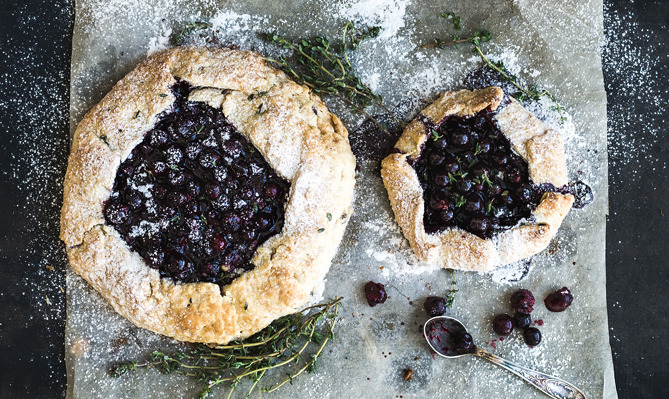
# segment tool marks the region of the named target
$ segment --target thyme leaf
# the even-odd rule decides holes
[[[456,193],[455,195],[456,197],[456,201],[455,206],[458,208],[464,205],[467,201],[463,196]]]
[[[454,302],[456,293],[459,291],[456,287],[457,287],[457,283],[454,271],[453,269],[447,269],[451,274],[452,280],[450,289],[445,295],[446,302],[445,303],[446,307],[452,307],[452,306]]]
[[[461,30],[461,18],[454,13],[450,12],[446,12],[448,13],[442,13],[442,17],[447,18],[452,18],[453,22],[453,25],[456,30]]]

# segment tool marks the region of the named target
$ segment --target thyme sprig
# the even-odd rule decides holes
[[[358,77],[348,57],[348,52],[357,49],[362,41],[379,36],[381,27],[372,27],[364,29],[356,29],[352,22],[348,22],[343,29],[340,43],[332,43],[326,38],[321,36],[305,39],[291,40],[275,32],[263,35],[264,39],[282,48],[293,51],[292,57],[267,58],[267,60],[275,64],[287,74],[292,77],[299,83],[306,85],[319,94],[330,95],[340,98],[355,110],[363,114],[383,130],[388,133],[388,129],[364,109],[376,105],[391,115],[395,122],[400,123],[393,113],[383,103],[382,97],[375,93]]]
[[[454,270],[452,269],[447,269],[451,274],[452,279],[451,286],[451,287],[447,292],[445,296],[446,301],[445,305],[450,308],[453,304],[455,299],[456,294],[459,290],[455,287],[457,287],[457,283]]]
[[[280,318],[260,332],[243,341],[235,341],[230,344],[212,347],[201,345],[191,351],[168,353],[157,351],[153,352],[149,360],[142,362],[131,361],[116,365],[110,370],[113,376],[118,377],[141,368],[154,368],[165,374],[175,373],[185,375],[206,383],[198,398],[206,398],[217,385],[226,384],[230,387],[226,398],[230,398],[236,387],[245,379],[253,381],[246,395],[250,395],[268,371],[276,369],[286,369],[288,376],[281,382],[262,389],[267,392],[276,390],[304,372],[310,373],[316,371],[317,359],[321,356],[326,345],[334,336],[334,331],[342,298],[337,298],[329,302],[308,307],[297,313]]]
[[[560,124],[566,121],[565,109],[558,102],[556,98],[552,93],[545,89],[540,89],[534,85],[526,88],[518,83],[519,78],[510,72],[501,61],[497,62],[490,60],[484,53],[481,47],[481,43],[490,42],[493,37],[492,33],[486,30],[477,30],[472,35],[462,38],[456,35],[452,35],[452,40],[447,41],[435,39],[434,43],[430,43],[420,46],[424,48],[436,47],[442,49],[452,45],[456,46],[462,43],[471,43],[473,47],[473,51],[479,56],[487,67],[495,71],[506,81],[519,90],[511,95],[519,101],[524,102],[528,100],[537,101],[543,96],[547,97],[555,104],[549,108],[559,113],[560,118]],[[448,18],[453,18],[454,26],[458,31],[460,28],[460,18],[453,13],[444,13],[441,17]]]

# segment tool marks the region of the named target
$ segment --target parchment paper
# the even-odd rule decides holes
[[[443,11],[462,15],[463,34],[482,27],[494,32],[494,41],[483,46],[491,57],[505,60],[522,78],[550,89],[574,119],[559,127],[565,131],[571,180],[583,180],[593,188],[596,200],[584,210],[572,210],[549,249],[533,259],[531,272],[519,283],[498,282],[504,273],[496,276],[456,272],[459,292],[449,313],[465,323],[477,343],[503,357],[574,382],[591,398],[616,398],[608,335],[605,287],[605,219],[607,208],[606,102],[600,62],[602,36],[602,0],[580,1],[474,0],[445,3],[437,0],[363,0],[333,4],[324,0],[282,2],[213,0],[200,2],[169,0],[82,0],[77,2],[72,57],[71,110],[72,132],[85,112],[151,51],[164,47],[171,30],[180,28],[185,21],[214,19],[220,44],[272,53],[277,51],[261,43],[254,32],[278,31],[290,37],[336,34],[349,18],[368,25],[380,24],[384,29],[380,38],[364,43],[352,58],[361,75],[406,121],[445,89],[458,89],[465,74],[481,65],[465,46],[443,50],[421,50],[417,46],[454,32],[451,22],[439,17]],[[325,284],[323,298],[344,297],[344,316],[331,352],[320,358],[318,372],[299,377],[273,394],[255,393],[267,397],[392,398],[456,397],[461,398],[541,398],[541,393],[511,374],[480,359],[468,357],[452,360],[432,358],[419,329],[427,318],[421,304],[428,295],[442,295],[451,286],[448,272],[430,269],[416,260],[393,219],[376,160],[361,156],[354,215]],[[67,277],[68,296],[66,342],[69,398],[165,398],[194,397],[200,385],[184,377],[143,370],[116,380],[107,375],[110,364],[136,358],[155,350],[180,346],[174,341],[137,328],[117,314],[95,291],[70,270]],[[543,341],[536,349],[525,346],[518,332],[503,341],[496,341],[490,323],[495,314],[509,312],[508,297],[518,287],[531,289],[537,298],[534,320],[543,319]],[[577,297],[572,307],[563,313],[549,313],[541,302],[548,292],[566,284]],[[367,280],[386,282],[390,296],[388,302],[371,309],[366,303],[361,289]],[[363,119],[328,101],[352,132]],[[404,368],[414,369],[412,382],[401,378]],[[228,393],[222,389],[214,391],[217,398]],[[269,383],[285,376],[268,376]]]

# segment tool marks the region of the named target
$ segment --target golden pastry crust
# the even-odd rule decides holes
[[[490,239],[484,239],[457,227],[451,228],[437,234],[428,234],[423,225],[424,208],[423,191],[414,169],[406,160],[418,158],[428,135],[424,119],[436,125],[448,115],[470,116],[490,106],[494,111],[501,104],[504,94],[501,88],[495,86],[477,90],[447,91],[421,112],[421,115],[408,124],[395,146],[397,151],[387,156],[382,162],[381,174],[397,221],[418,258],[428,263],[446,268],[485,272],[536,254],[547,247],[572,205],[574,198],[571,194],[544,193],[538,206],[533,212],[534,223],[519,225],[511,229],[495,235]],[[528,162],[530,178],[534,183],[550,183],[559,188],[567,183],[567,169],[563,143],[558,132],[549,129],[537,118],[512,99],[509,104],[497,113],[496,118],[501,130],[510,141],[513,149]]]
[[[294,312],[308,301],[310,294],[327,273],[352,212],[355,160],[348,142],[348,132],[337,117],[329,112],[321,100],[307,88],[293,82],[282,72],[272,67],[257,53],[227,49],[178,47],[152,55],[116,84],[103,100],[92,108],[78,125],[74,138],[64,185],[64,198],[61,220],[61,239],[65,242],[71,266],[109,301],[116,311],[139,326],[184,341],[224,344],[234,339],[246,338],[259,331],[277,318]],[[260,246],[251,261],[256,266],[222,289],[214,283],[175,284],[170,279],[161,279],[157,270],[149,268],[111,226],[106,225],[103,215],[104,202],[109,198],[119,165],[157,122],[160,114],[170,108],[175,100],[170,89],[178,77],[195,87],[188,98],[220,108],[241,134],[248,138],[277,172],[291,183],[282,231]],[[249,100],[251,95],[266,92]],[[262,103],[263,113],[256,112]]]

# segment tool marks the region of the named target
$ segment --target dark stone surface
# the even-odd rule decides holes
[[[57,218],[68,149],[69,65],[73,7],[70,1],[5,1],[0,8],[0,159],[0,378],[0,398],[41,398],[64,397],[66,383],[63,355],[65,305],[64,276],[65,260],[59,243]],[[608,43],[603,49],[604,71],[609,103],[610,213],[607,231],[607,294],[611,340],[618,392],[621,398],[669,398],[669,358],[667,300],[669,247],[666,243],[669,222],[667,157],[669,142],[665,137],[669,85],[669,2],[661,0],[607,1],[605,9]],[[648,77],[631,90],[630,79],[649,66]],[[629,42],[622,55],[617,42]],[[650,97],[646,95],[648,82],[654,86]],[[630,137],[634,137],[634,152],[629,152]],[[658,104],[666,110],[658,112]]]
[[[609,44],[603,48],[604,75],[608,98],[610,185],[609,215],[607,227],[607,297],[611,343],[618,391],[621,398],[669,398],[669,342],[668,291],[669,283],[669,247],[666,242],[669,230],[669,213],[667,203],[669,192],[667,162],[669,158],[669,137],[666,133],[669,98],[669,2],[662,0],[633,1],[608,1],[606,34]],[[614,44],[627,41],[630,45],[621,47]],[[625,21],[617,24],[619,16]],[[658,112],[658,104],[665,109]],[[631,137],[634,144],[630,147]]]
[[[66,263],[63,248],[58,239],[58,217],[62,194],[62,184],[69,147],[69,78],[73,4],[67,1],[3,1],[0,7],[0,276],[0,398],[56,398],[65,396],[66,378],[64,360],[65,283],[64,274]]]

